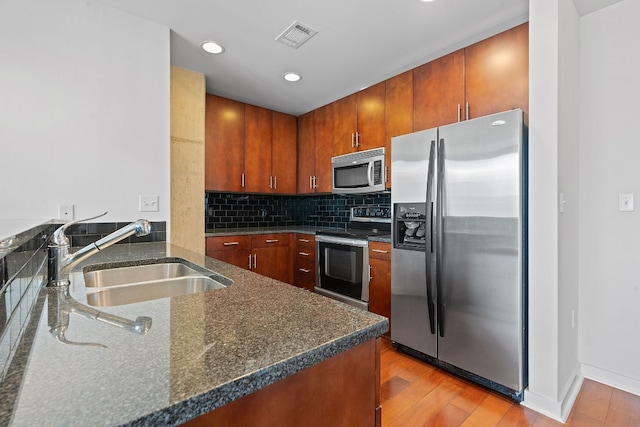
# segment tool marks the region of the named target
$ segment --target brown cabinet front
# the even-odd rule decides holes
[[[245,235],[206,237],[206,255],[237,266],[242,268],[251,270],[262,275],[291,284],[293,280],[293,260],[291,252],[292,244],[290,233],[279,233],[253,236]]]
[[[418,131],[517,108],[528,113],[528,22],[415,68],[413,72],[414,82],[414,130]]]
[[[207,93],[205,135],[205,190],[216,191],[296,194],[296,167],[297,151],[296,130],[297,122],[296,117],[213,95]]]
[[[229,191],[238,192],[243,190],[242,183],[242,176],[244,172],[244,142],[245,120],[243,103],[209,94],[206,94],[205,134],[205,189],[211,191]]]
[[[315,253],[315,235],[301,234],[296,234],[294,238],[295,240],[294,280],[293,284],[298,287],[306,289],[312,292],[314,291],[316,278]]]
[[[391,319],[391,267],[390,263],[391,247],[390,243],[374,242],[369,242],[370,285],[369,294],[369,311],[386,317]]]
[[[332,188],[331,166],[333,131],[332,105],[330,104],[298,117],[298,159],[297,186],[297,194],[330,193]]]
[[[386,188],[391,188],[391,137],[407,134],[413,132],[413,72],[410,70],[391,78],[386,81],[386,98],[385,115],[386,141],[385,139],[387,176]]]
[[[383,81],[337,101],[331,104],[333,119],[333,156],[359,151],[386,146],[385,117],[386,93],[386,82]]]
[[[472,45],[465,48],[465,71],[466,77],[465,96],[467,100],[465,118],[475,118],[516,108],[528,112],[528,71],[529,65],[528,56],[528,22]]]

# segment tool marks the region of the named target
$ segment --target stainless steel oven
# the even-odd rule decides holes
[[[391,210],[389,205],[383,206],[364,206],[351,208],[350,222],[344,230],[327,230],[319,231],[316,235],[316,292],[363,309],[368,310],[369,300],[369,237],[374,236],[390,236],[391,224]]]
[[[363,309],[368,310],[369,292],[369,269],[368,240],[321,235],[316,235],[317,276],[315,292],[339,300]]]

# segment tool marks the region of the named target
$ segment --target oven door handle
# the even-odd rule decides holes
[[[338,237],[331,236],[317,235],[316,238],[316,242],[330,243],[335,244],[339,244],[360,247],[368,247],[368,240],[362,239],[354,239]]]

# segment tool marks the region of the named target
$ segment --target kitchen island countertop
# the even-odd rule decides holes
[[[55,311],[48,307],[49,289],[44,287],[31,338],[30,350],[15,360],[12,375],[2,381],[16,381],[17,396],[5,396],[0,411],[10,411],[10,426],[63,425],[178,425],[383,334],[388,328],[388,319],[166,243],[140,243],[112,246],[86,261],[83,265],[171,257],[183,258],[232,280],[233,284],[223,289],[208,292],[112,307],[97,307],[107,313],[130,319],[145,316],[152,317],[152,327],[146,335],[138,335],[108,324],[70,312],[62,340],[54,338],[51,325],[57,321]],[[88,304],[81,265],[71,275],[70,295],[80,303]]]

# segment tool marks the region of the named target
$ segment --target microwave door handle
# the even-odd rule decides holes
[[[368,180],[368,184],[370,188],[373,187],[374,183],[374,175],[373,177],[374,169],[374,163],[376,162],[370,161],[368,165],[368,175],[367,173]]]

